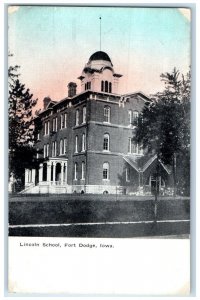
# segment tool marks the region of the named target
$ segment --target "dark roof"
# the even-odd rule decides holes
[[[90,56],[89,61],[96,60],[103,60],[108,61],[112,63],[110,58],[107,53],[106,53],[102,51],[98,51],[96,52]]]

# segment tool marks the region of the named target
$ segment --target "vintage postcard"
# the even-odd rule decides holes
[[[178,296],[190,294],[190,134],[191,88],[191,9],[186,7],[146,7],[30,5],[9,5],[8,10],[8,74],[9,164],[9,244],[9,293],[24,293],[100,295],[121,295]]]

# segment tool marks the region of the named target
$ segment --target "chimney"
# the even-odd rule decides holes
[[[72,97],[76,95],[76,92],[77,84],[73,82],[70,82],[68,85],[68,97]]]
[[[51,102],[51,98],[49,97],[45,97],[43,100],[43,109],[45,110],[50,102]]]

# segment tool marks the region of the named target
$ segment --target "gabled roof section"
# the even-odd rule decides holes
[[[51,108],[58,102],[51,100],[48,105],[47,104],[46,110]]]
[[[151,102],[151,100],[148,96],[143,93],[139,91],[137,92],[130,93],[124,94],[122,94],[121,97],[128,98],[135,96],[139,96],[142,100],[146,102],[147,101]]]
[[[137,159],[137,158],[132,157],[131,155],[126,155],[128,156],[123,156],[123,159],[132,167],[138,172],[145,172],[153,163],[157,158],[157,155],[151,156],[142,156],[142,157]],[[169,167],[165,165],[159,160],[159,162],[165,171],[169,174],[171,174],[171,171]]]

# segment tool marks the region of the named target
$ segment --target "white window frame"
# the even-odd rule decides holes
[[[75,153],[78,153],[78,135],[76,135],[75,138]]]
[[[61,114],[60,117],[60,129],[62,130],[64,126],[62,125],[64,125],[63,122],[63,114]]]
[[[75,120],[75,126],[78,126],[79,124],[79,109],[76,109],[75,115],[76,113]]]
[[[138,122],[139,112],[135,110],[134,110],[132,114],[132,118],[133,122],[134,123],[138,124]],[[136,124],[134,124],[134,125],[135,125]]]
[[[83,112],[82,119],[83,117],[82,123],[85,124],[86,122],[86,106],[83,106]]]
[[[104,122],[106,123],[110,123],[111,110],[109,106],[104,106]]]
[[[86,137],[84,132],[82,135],[82,150],[80,151],[85,152],[86,150]]]
[[[64,113],[64,128],[67,128],[67,113]]]
[[[46,158],[46,145],[44,145],[43,148],[43,158]]]
[[[81,169],[81,179],[84,180],[85,180],[85,162],[82,162]]]
[[[130,110],[129,109],[128,114],[129,125],[132,125],[132,110]]]
[[[49,144],[47,144],[46,147],[46,157],[49,157]]]
[[[132,153],[132,139],[130,136],[128,139],[128,152],[129,154]]]
[[[78,165],[75,161],[74,166],[74,180],[77,180],[77,171]]]
[[[64,138],[64,147],[63,145],[64,149],[63,147],[64,152],[62,153],[66,154],[67,150],[66,152],[67,144],[67,138]]]
[[[103,143],[103,151],[110,151],[110,137],[108,133],[106,133],[104,134]],[[107,149],[105,149],[105,140],[107,140]]]
[[[128,166],[126,169],[126,182],[130,182],[130,169]]]
[[[63,153],[63,140],[61,138],[60,143],[60,155],[64,154]]]
[[[110,172],[110,167],[108,162],[104,162],[103,165],[103,180],[109,180],[110,176],[109,174]],[[104,178],[104,176],[106,173],[106,178]]]

